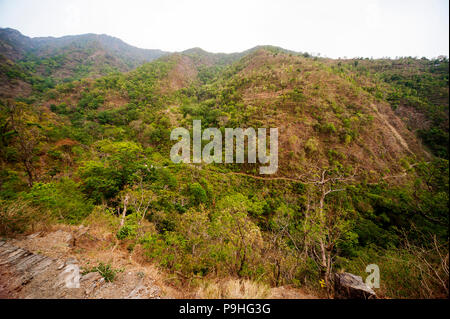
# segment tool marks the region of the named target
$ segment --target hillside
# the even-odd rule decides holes
[[[429,148],[438,156],[448,158],[449,98],[449,69],[448,58],[443,56],[430,60],[425,58],[417,59],[409,57],[392,60],[381,59],[373,61],[366,59],[330,61],[334,68],[352,78],[365,90],[387,101],[398,117],[402,119],[410,130],[416,133]],[[367,81],[369,77],[371,81]]]
[[[366,265],[376,262],[383,271],[383,280],[377,294],[382,298],[438,298],[448,296],[445,263],[448,258],[448,146],[443,144],[448,138],[448,58],[429,60],[409,58],[393,60],[331,60],[270,46],[261,46],[236,54],[212,54],[197,48],[165,55],[139,66],[149,56],[125,49],[113,38],[89,35],[56,39],[26,39],[15,34],[0,51],[9,67],[29,65],[25,52],[32,52],[43,61],[64,50],[74,60],[79,42],[84,52],[101,44],[103,54],[93,55],[91,71],[74,76],[68,65],[52,69],[51,78],[63,80],[38,89],[25,80],[19,80],[14,90],[7,88],[9,82],[3,82],[0,104],[0,194],[1,206],[0,233],[5,236],[18,236],[39,230],[45,231],[57,224],[81,224],[101,228],[111,247],[140,262],[157,264],[163,271],[175,276],[174,285],[206,295],[220,296],[220,283],[239,279],[255,283],[255,290],[288,286],[321,297],[332,296],[332,272],[349,271],[364,277]],[[259,164],[174,164],[170,159],[170,131],[178,126],[192,130],[193,119],[202,120],[202,127],[279,128],[279,168],[275,175],[258,175]],[[117,72],[101,72],[108,53]],[[74,258],[84,257],[87,248],[80,246],[70,251]],[[97,262],[111,262],[103,255]],[[0,77],[9,77],[3,70]]]
[[[77,80],[86,77],[96,77],[113,72],[125,72],[133,69],[142,64],[153,60],[165,54],[162,50],[141,49],[131,46],[119,39],[105,35],[88,34],[73,36],[66,36],[58,38],[44,37],[30,38],[13,29],[0,29],[0,67],[2,71],[2,82],[9,82],[8,90],[2,90],[2,94],[8,96],[10,90],[16,87],[21,87],[17,91],[23,90],[23,86],[32,88],[38,91],[42,91],[64,81]]]

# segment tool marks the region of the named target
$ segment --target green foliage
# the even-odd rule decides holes
[[[26,189],[26,184],[19,176],[18,172],[6,170],[0,170],[0,199],[13,199],[17,198],[18,194],[22,191]]]
[[[375,263],[379,266],[381,278],[380,283],[381,287],[377,290],[377,294],[381,296],[388,296],[392,298],[442,298],[446,296],[446,282],[441,281],[445,276],[446,269],[442,267],[443,257],[448,250],[448,244],[430,249],[423,250],[423,248],[414,246],[406,247],[402,245],[388,249],[379,249],[375,246],[371,246],[366,249],[360,249],[355,257],[350,259],[339,259],[336,266],[358,275],[367,276],[365,269],[368,264]]]
[[[79,174],[83,181],[83,188],[86,194],[98,204],[103,198],[107,200],[116,196],[119,191],[123,189],[125,185],[129,184],[136,180],[139,169],[143,168],[143,151],[141,146],[132,142],[113,142],[105,140],[97,143],[98,151],[106,155],[102,159],[94,161],[85,161],[79,169]]]
[[[239,194],[224,199],[219,203],[220,208],[213,213],[212,220],[202,205],[197,209],[191,208],[177,220],[173,220],[174,227],[157,234],[147,234],[141,241],[149,258],[158,260],[161,265],[170,269],[182,272],[187,275],[192,274],[205,275],[215,270],[225,274],[230,271],[234,274],[242,276],[252,276],[257,274],[258,264],[258,252],[262,243],[261,233],[258,228],[249,218],[246,213],[247,207],[241,202],[244,198]]]
[[[449,159],[448,154],[449,134],[440,128],[436,127],[433,127],[427,130],[423,129],[418,131],[419,136],[421,137],[425,144],[429,146],[433,153],[442,158]]]
[[[422,234],[433,234],[442,246],[448,241],[448,119],[448,59],[419,61],[415,59],[334,61],[285,51],[274,47],[258,48],[246,55],[213,55],[196,50],[165,57],[126,73],[114,72],[115,67],[85,61],[74,66],[71,77],[63,81],[52,76],[65,65],[67,56],[38,57],[29,55],[17,64],[0,64],[8,79],[22,79],[33,86],[32,96],[11,101],[0,101],[0,157],[3,167],[0,173],[0,227],[2,234],[25,232],[44,217],[69,223],[78,223],[89,214],[95,204],[104,204],[114,227],[116,239],[125,240],[130,250],[141,243],[147,257],[188,280],[195,276],[242,277],[265,282],[275,286],[291,284],[320,290],[318,282],[323,278],[323,266],[318,258],[321,242],[325,242],[336,268],[364,275],[364,265],[375,262],[381,266],[386,297],[424,296],[415,293],[424,279],[413,263],[424,262],[402,246],[405,232],[409,243],[432,250],[431,244]],[[304,182],[272,178],[254,178],[235,173],[239,170],[249,175],[257,171],[253,165],[233,166],[173,164],[168,157],[171,144],[169,138],[171,129],[176,126],[189,127],[193,119],[201,119],[203,127],[264,127],[271,123],[286,124],[290,149],[285,149],[285,139],[281,139],[280,176],[297,177]],[[436,156],[422,163],[419,153],[395,163],[398,154],[381,151],[369,140],[375,113],[369,106],[385,100],[399,113],[412,108],[427,120],[412,128]],[[310,179],[320,178],[321,168],[344,175],[353,170],[354,155],[346,151],[351,148],[358,151],[365,161],[354,179],[338,182],[333,176],[325,186]],[[405,178],[376,180],[369,169],[386,165],[394,170],[389,175],[406,172]],[[113,280],[117,272],[109,265],[101,264],[89,271],[99,271],[106,280]],[[198,76],[186,79],[182,71],[187,57],[191,57]],[[125,224],[117,230],[117,211],[123,209],[125,195],[128,199]],[[431,265],[439,266],[437,254],[424,254]],[[326,195],[320,208],[321,193],[330,185],[337,191]],[[72,81],[99,73],[107,76]],[[431,289],[442,292],[434,281]],[[291,154],[286,165],[284,154]],[[73,176],[76,181],[58,176]],[[317,81],[329,75],[325,83]],[[300,127],[305,133],[297,134]]]
[[[81,98],[78,103],[78,106],[82,109],[96,109],[100,107],[104,102],[104,98],[101,94],[100,92],[88,92],[85,91],[81,93]]]
[[[395,111],[400,106],[412,107],[418,112],[424,115],[431,122],[422,128],[423,123],[419,123],[419,127],[413,128],[418,130],[418,134],[435,155],[444,158],[448,159],[448,147],[449,133],[448,129],[449,109],[448,98],[449,100],[449,61],[447,57],[440,57],[432,60],[424,59],[414,59],[409,57],[396,60],[381,60],[365,61],[358,64],[355,69],[361,74],[369,73],[375,78],[381,80],[380,89],[383,92],[377,91],[378,96],[383,95]]]
[[[116,236],[119,240],[123,240],[128,238],[132,238],[136,236],[137,234],[137,229],[136,225],[128,224],[126,224],[120,228],[116,235]]]
[[[58,104],[60,105],[51,104],[50,108],[52,112],[60,114],[66,114],[68,112],[67,108],[67,104],[63,102],[64,103]]]
[[[72,180],[64,178],[58,182],[46,183],[35,183],[28,193],[22,193],[22,197],[30,202],[33,206],[38,207],[47,211],[55,218],[61,221],[72,224],[76,224],[80,222],[89,215],[93,208],[92,202],[86,198],[80,189],[79,185]]]
[[[208,200],[206,192],[202,186],[198,183],[194,183],[190,185],[189,186],[189,191],[191,203],[192,205],[196,206],[203,203],[206,203]]]
[[[298,183],[294,183],[293,186],[294,192],[301,195],[305,193],[306,187],[306,185],[300,182],[296,182]]]
[[[302,92],[303,91],[299,88],[294,88],[294,89],[289,95],[289,96],[293,101],[298,102],[300,103],[305,101],[306,99],[306,98]]]
[[[98,272],[105,280],[107,282],[112,282],[116,279],[117,274],[124,271],[123,269],[116,269],[112,268],[111,264],[105,264],[101,262],[97,266],[89,269],[85,269],[82,273],[84,275],[88,273],[94,272]]]
[[[135,105],[129,104],[127,106],[110,110],[102,111],[97,113],[96,118],[99,123],[103,125],[107,124],[112,125],[120,126],[121,125],[128,125],[131,121],[136,120],[138,115],[137,110]]]

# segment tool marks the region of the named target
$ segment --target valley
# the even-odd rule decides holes
[[[60,259],[76,258],[83,267],[103,276],[101,269],[118,270],[116,285],[126,285],[129,268],[131,284],[118,296],[106,288],[104,294],[89,293],[81,297],[126,298],[144,281],[142,298],[333,298],[333,274],[347,272],[366,278],[366,265],[378,264],[381,275],[380,288],[374,289],[378,298],[448,298],[448,131],[449,57],[428,58],[404,57],[393,59],[332,59],[272,46],[260,46],[238,53],[210,53],[198,48],[175,52],[135,48],[114,37],[91,34],[53,38],[29,38],[12,29],[0,29],[0,240],[22,246],[33,233],[43,239],[59,230],[75,235],[79,229],[90,228],[77,243],[63,248],[28,247],[35,253]],[[277,169],[266,175],[260,174],[261,162],[226,160],[224,149],[218,161],[175,162],[171,158],[171,131],[183,127],[190,138],[189,155],[194,153],[195,134],[194,122],[200,120],[202,130],[217,128],[224,146],[226,128],[278,128]],[[67,291],[59,290],[49,297],[70,297]],[[23,298],[28,287],[13,290]],[[202,151],[209,141],[198,139]],[[249,141],[244,142],[247,160]],[[273,148],[267,137],[267,150]],[[139,278],[140,271],[149,276]]]

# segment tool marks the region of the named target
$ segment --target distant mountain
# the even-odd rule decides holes
[[[121,40],[107,35],[88,34],[62,37],[58,38],[48,37],[31,38],[23,35],[18,31],[10,28],[2,28],[0,32],[0,62],[1,80],[8,81],[12,79],[21,80],[27,83],[36,84],[36,77],[43,77],[40,82],[55,83],[87,77],[96,77],[116,71],[124,72],[129,71],[144,63],[149,62],[167,53],[160,50],[140,49],[127,44]]]
[[[268,45],[259,45],[247,50],[241,52],[229,53],[211,53],[197,47],[186,50],[180,53],[194,59],[197,63],[209,65],[226,65],[232,63],[249,54],[259,50],[265,50],[269,52],[276,53],[283,53],[295,55],[302,55],[306,57],[311,56],[307,53],[302,53],[284,49],[280,47]]]
[[[24,54],[28,51],[34,48],[34,44],[31,38],[27,37],[23,35],[18,31],[10,28],[0,28],[0,51],[2,55],[9,59],[14,61],[23,58]]]
[[[95,34],[71,35],[57,38],[53,37],[42,37],[30,38],[11,28],[0,28],[0,79],[3,84],[0,88],[0,97],[26,96],[33,90],[42,92],[60,83],[89,77],[94,78],[114,72],[127,72],[143,64],[154,60],[170,53],[155,49],[140,49],[127,44],[121,40],[112,36]],[[180,53],[191,58],[193,63],[203,71],[205,81],[216,73],[216,67],[224,67],[259,49],[265,49],[271,52],[280,52],[299,55],[299,53],[272,46],[258,46],[246,51],[228,54],[224,53],[211,53],[198,48],[191,48]]]
[[[351,88],[357,87],[358,92],[364,92],[376,100],[372,101],[365,97],[363,107],[382,101],[390,105],[393,112],[384,114],[388,119],[401,119],[409,130],[414,132],[437,155],[448,159],[448,58],[442,57],[432,60],[408,58],[395,59],[360,59],[338,60],[314,57],[307,53],[297,52],[270,45],[260,45],[242,52],[230,53],[212,53],[196,47],[178,53],[141,49],[129,45],[119,39],[106,35],[87,34],[74,36],[30,38],[13,29],[6,28],[0,31],[0,98],[27,98],[38,93],[43,93],[60,83],[89,78],[96,78],[116,72],[127,72],[137,69],[130,77],[140,73],[139,81],[135,79],[138,86],[155,76],[152,66],[147,65],[138,70],[139,66],[157,59],[156,65],[164,64],[169,70],[162,81],[160,93],[152,95],[152,99],[186,87],[217,83],[230,81],[228,89],[243,95],[251,105],[276,104],[281,100],[286,103],[286,94],[295,95],[302,101],[307,82],[322,90],[331,89],[339,82],[340,89],[352,82]],[[302,62],[316,76],[321,73],[322,79],[307,80],[298,78]],[[324,116],[320,115],[315,129],[320,131],[320,125],[335,125],[334,120],[327,124]],[[338,105],[338,101],[331,102],[335,97],[331,94],[320,103]],[[339,91],[335,94],[344,101],[353,99],[344,97],[344,92]],[[336,83],[325,83],[332,78]],[[242,89],[249,83],[253,83],[248,88]],[[317,65],[328,70],[323,72]],[[301,77],[310,77],[308,72]],[[288,93],[288,88],[297,91]],[[280,55],[285,59],[279,60]]]

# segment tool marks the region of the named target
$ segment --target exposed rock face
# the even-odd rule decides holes
[[[376,295],[374,291],[364,283],[361,277],[348,273],[334,273],[335,289],[335,299],[375,299]]]
[[[9,298],[14,296],[16,292],[20,290],[22,286],[26,285],[36,276],[37,276],[44,271],[48,270],[51,265],[54,264],[54,260],[48,257],[34,254],[26,250],[10,245],[4,241],[0,241],[0,296],[3,298]]]
[[[122,274],[113,282],[108,282],[97,272],[91,272],[82,276],[78,260],[74,258],[53,258],[37,253],[33,253],[25,248],[20,248],[8,241],[0,240],[0,299],[11,298],[35,298],[39,299],[48,298],[74,298],[78,299],[91,298],[161,298],[161,289],[153,283],[153,279],[145,277],[141,272],[130,271]],[[68,248],[74,239],[68,232],[57,231],[40,238],[38,234],[32,234],[27,240],[46,240],[57,247]]]

